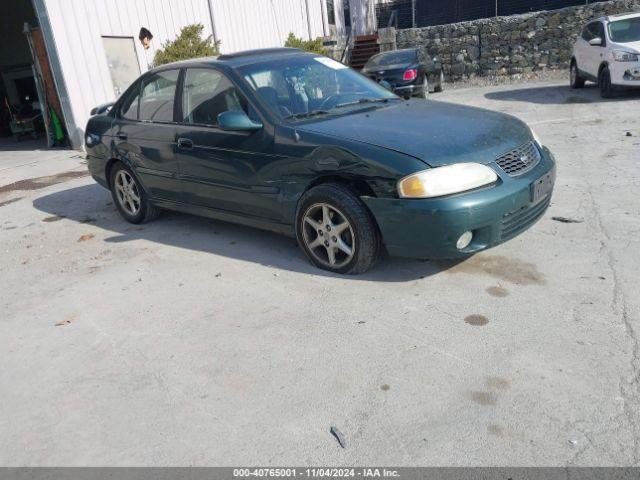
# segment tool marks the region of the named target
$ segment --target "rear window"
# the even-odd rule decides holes
[[[147,79],[143,87],[139,103],[139,120],[157,122],[173,122],[174,101],[179,72],[178,70],[170,70],[157,73]]]
[[[417,61],[417,54],[416,50],[402,50],[398,51],[393,51],[380,54],[373,57],[366,64],[365,68],[379,66],[396,65],[414,63]]]

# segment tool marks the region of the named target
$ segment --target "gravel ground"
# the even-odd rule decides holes
[[[450,83],[446,83],[445,87],[447,90],[454,89],[464,89],[472,87],[507,86],[512,86],[535,83],[556,82],[560,83],[564,81],[568,84],[569,71],[564,69],[559,70],[541,70],[528,73],[509,76],[491,77],[482,77],[480,76]]]

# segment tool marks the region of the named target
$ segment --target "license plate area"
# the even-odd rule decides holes
[[[553,187],[554,181],[552,173],[553,172],[549,172],[531,184],[531,200],[533,204],[535,204],[544,199],[551,191]]]

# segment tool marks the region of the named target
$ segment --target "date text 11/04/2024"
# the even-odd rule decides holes
[[[382,468],[310,468],[303,469],[287,468],[242,468],[233,470],[233,478],[265,477],[280,478],[292,478],[296,477],[319,478],[347,478],[351,477],[372,478],[396,478],[400,476],[397,470]]]

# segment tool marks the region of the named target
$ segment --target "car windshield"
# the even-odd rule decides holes
[[[417,60],[417,55],[415,50],[412,49],[408,50],[393,51],[376,55],[369,60],[365,66],[365,68],[374,68],[380,66],[394,65],[415,63]]]
[[[306,55],[302,55],[240,67],[239,71],[256,93],[280,118],[293,119],[319,115],[346,113],[363,105],[378,104],[382,105],[398,97],[381,86],[342,64],[327,57]]]
[[[616,21],[609,23],[609,31],[610,37],[613,42],[622,43],[636,42],[640,41],[640,17],[635,17]]]

